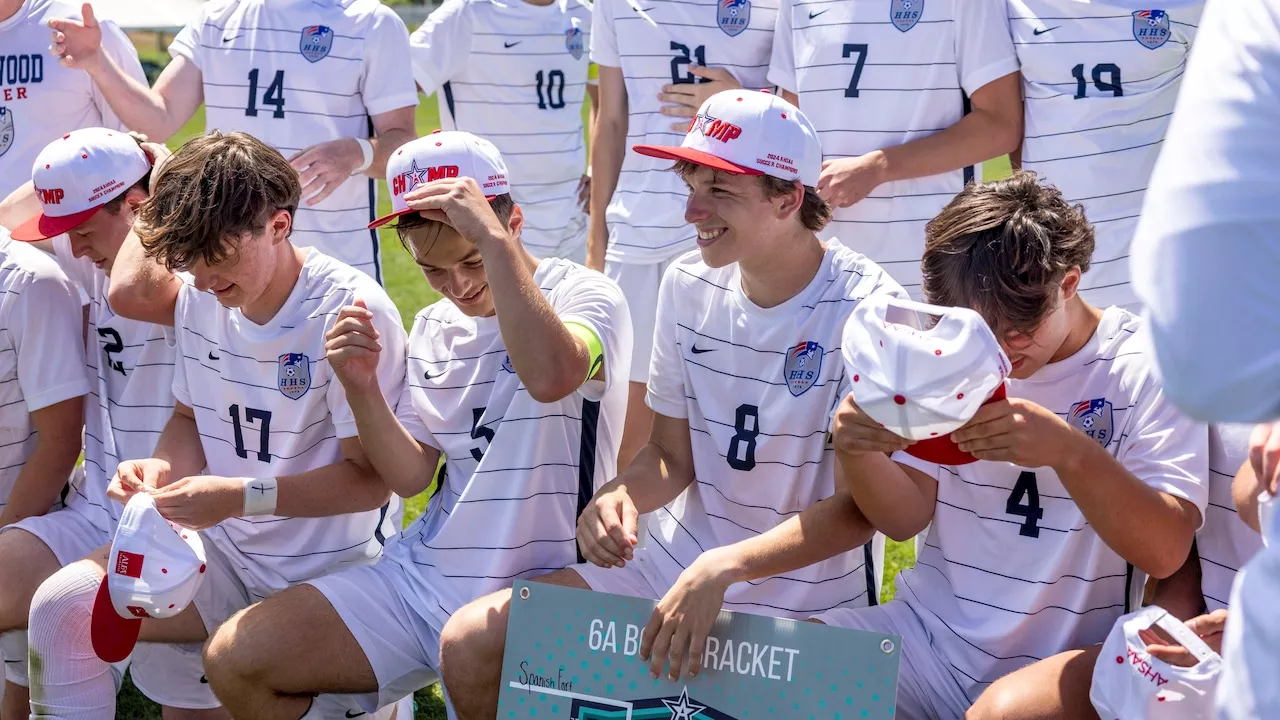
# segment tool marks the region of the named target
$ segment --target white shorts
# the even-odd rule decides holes
[[[374,671],[380,689],[375,693],[347,696],[366,712],[391,705],[406,696],[437,681],[441,630],[412,609],[401,595],[390,574],[404,572],[395,562],[385,559],[373,565],[359,566],[307,581],[324,595],[358,643]]]
[[[575,571],[593,591],[652,600],[660,600],[669,588],[658,588],[652,580],[642,572],[637,562],[631,561],[622,567],[604,568],[588,563],[571,565],[568,569]]]
[[[677,256],[654,263],[642,264],[606,262],[605,275],[617,283],[626,297],[632,320],[634,336],[630,378],[631,382],[648,383],[659,290],[663,274]]]
[[[897,716],[906,720],[963,718],[971,703],[948,669],[943,658],[933,649],[929,636],[914,611],[903,601],[894,601],[884,605],[859,608],[836,608],[813,618],[827,625],[849,629],[898,635],[902,638],[897,701]]]
[[[111,542],[111,536],[94,525],[89,519],[73,508],[65,508],[40,516],[32,516],[1,529],[0,533],[15,529],[24,530],[43,542],[54,554],[60,566],[65,566],[77,561]]]

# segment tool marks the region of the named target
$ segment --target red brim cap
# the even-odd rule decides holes
[[[122,661],[130,655],[137,642],[142,621],[140,618],[124,618],[118,614],[111,600],[108,585],[108,579],[104,576],[96,595],[91,618],[91,642],[95,653],[103,662],[114,663]]]
[[[684,160],[700,165],[735,174],[764,175],[763,171],[733,163],[706,152],[690,148],[677,146],[635,145],[632,149],[641,155],[677,161]]]
[[[948,434],[915,442],[906,448],[906,453],[922,460],[942,465],[953,466],[965,465],[978,460],[971,454],[960,450]],[[1002,383],[983,404],[984,405],[1006,398],[1006,386]]]
[[[380,228],[394,219],[406,214],[417,211],[411,208],[407,208],[402,210],[393,212],[387,215],[381,217],[368,224],[367,229],[373,229]],[[486,200],[491,201],[498,196],[495,195],[486,195]]]
[[[28,242],[50,239],[74,229],[95,215],[104,206],[100,205],[83,211],[65,216],[53,217],[40,213],[13,229],[10,234],[13,240]]]

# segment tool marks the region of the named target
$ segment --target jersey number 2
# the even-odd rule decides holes
[[[285,101],[283,94],[284,76],[284,70],[277,70],[273,78],[266,88],[261,99],[261,104],[265,106],[275,106],[271,117],[279,119],[285,117],[284,109]],[[248,73],[249,86],[248,99],[245,111],[246,116],[256,117],[258,113],[259,69],[255,68]]]
[[[256,454],[258,460],[264,462],[271,462],[271,457],[269,447],[270,433],[271,411],[247,407],[244,410],[244,423],[248,424],[259,420],[259,449]],[[231,404],[229,410],[233,422],[234,440],[236,454],[243,459],[248,459],[248,452],[245,446],[241,421],[241,407],[237,404]]]
[[[1039,528],[1038,523],[1043,516],[1044,512],[1040,505],[1038,491],[1037,480],[1034,472],[1024,470],[1020,475],[1006,503],[1006,513],[1024,518],[1019,534],[1023,536],[1035,538],[1039,537]]]
[[[119,334],[115,329],[108,327],[101,327],[96,330],[100,337],[110,340],[103,347],[109,367],[113,370],[117,371],[122,375],[126,375],[122,361],[113,358],[113,354],[122,352],[125,347]]]

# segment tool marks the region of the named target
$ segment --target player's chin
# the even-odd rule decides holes
[[[238,308],[243,304],[244,298],[240,287],[236,284],[232,284],[222,289],[211,289],[219,303],[228,308]]]
[[[721,268],[739,260],[736,250],[736,244],[727,232],[707,245],[699,241],[699,250],[704,264],[711,268]]]
[[[466,316],[479,317],[487,315],[491,312],[492,304],[487,284],[464,295],[449,294],[449,298]]]

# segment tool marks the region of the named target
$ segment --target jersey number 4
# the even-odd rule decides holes
[[[1044,512],[1040,505],[1036,475],[1030,471],[1022,471],[1006,503],[1006,513],[1024,518],[1019,534],[1023,536],[1035,538],[1039,537],[1039,528],[1038,523],[1042,519]]]
[[[266,87],[261,99],[261,105],[266,106],[274,106],[272,117],[279,119],[285,117],[284,109],[285,101],[283,94],[284,76],[284,70],[277,70],[272,80]],[[245,116],[258,117],[259,69],[255,68],[248,73],[249,89]]]
[[[259,448],[256,454],[258,460],[264,462],[271,462],[271,456],[269,448],[270,435],[271,411],[245,407],[243,422],[247,424],[259,421]],[[242,459],[248,459],[248,452],[245,445],[241,417],[241,407],[237,404],[231,404],[229,410],[233,423],[235,452]]]

